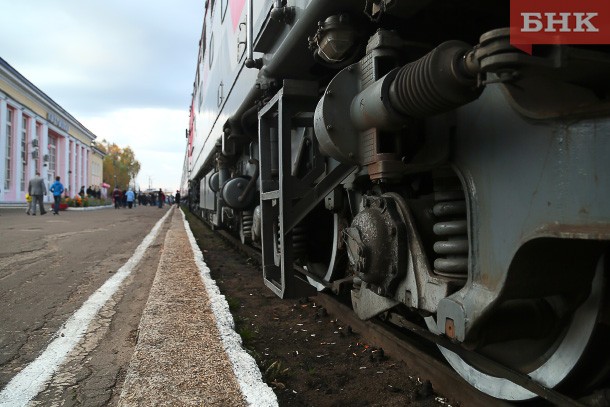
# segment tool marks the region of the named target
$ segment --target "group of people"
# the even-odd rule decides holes
[[[112,193],[112,197],[114,204],[115,209],[119,209],[121,206],[124,207],[132,208],[135,202],[135,194],[130,187],[125,193],[119,189],[116,185]]]
[[[139,192],[136,194],[130,187],[125,191],[123,191],[117,187],[115,187],[112,193],[112,197],[115,209],[126,208],[130,209],[136,205],[148,206],[146,205],[163,207],[165,203],[172,204],[175,202],[179,203],[180,195],[177,190],[176,196],[166,196],[160,187],[159,191],[146,193]]]
[[[28,215],[36,216],[36,208],[38,204],[40,215],[45,215],[46,211],[44,207],[43,198],[47,193],[47,189],[43,179],[38,171],[36,174],[29,182],[28,187],[28,193],[31,198],[31,200],[26,211]],[[54,199],[53,210],[53,215],[59,215],[59,208],[61,196],[65,190],[63,185],[60,181],[60,177],[58,175],[53,184],[48,188],[53,194]]]
[[[90,186],[85,190],[84,186],[82,186],[80,192],[79,190],[79,194],[83,199],[85,195],[91,197],[95,197],[93,198],[101,199],[102,195],[102,191],[99,186]]]
[[[127,207],[130,209],[136,205],[136,197],[139,205],[146,205],[157,206],[161,209],[165,202],[169,204],[180,204],[180,194],[177,190],[175,196],[171,196],[167,197],[160,188],[158,192],[148,193],[138,193],[137,197],[134,191],[130,188],[123,192],[116,186],[112,193],[112,197],[115,209],[122,207]],[[37,211],[36,208],[38,205],[41,216],[47,213],[44,207],[43,197],[47,194],[47,190],[44,180],[37,171],[36,176],[29,180],[28,193],[31,198],[26,211],[27,214],[35,216]],[[59,210],[62,194],[66,191],[58,175],[55,180],[49,188],[49,192],[53,193],[54,201],[52,209],[54,215],[59,215]],[[86,192],[88,196],[97,196],[101,191],[89,187]],[[84,197],[85,191],[84,185],[78,195]]]

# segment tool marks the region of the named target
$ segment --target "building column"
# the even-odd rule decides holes
[[[78,164],[79,170],[78,175],[78,179],[77,188],[79,192],[81,190],[80,189],[83,185],[83,170],[84,172],[83,165],[83,149],[81,144],[79,143],[77,149],[78,147]]]
[[[84,183],[84,174],[85,170],[84,165],[84,148],[82,144],[82,142],[79,146],[79,182],[77,188],[78,186],[79,191],[82,186],[85,186],[85,190],[87,188],[86,187]]]
[[[6,134],[7,106],[6,99],[2,98],[0,101],[0,157],[2,157],[2,162],[0,162],[0,188],[2,192],[0,195],[2,197],[1,201],[4,201],[5,191],[5,163],[4,159],[6,150],[6,141],[7,139]]]
[[[69,191],[69,195],[70,197],[74,196],[74,184],[75,162],[75,143],[73,139],[69,139],[69,145],[68,174],[67,187]]]
[[[86,172],[86,177],[85,175],[86,183],[87,187],[91,186],[90,171],[90,164],[91,166],[90,159],[90,150],[88,149],[86,149],[85,154],[85,160],[86,166],[85,164]]]

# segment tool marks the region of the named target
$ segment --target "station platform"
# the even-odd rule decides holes
[[[277,406],[277,398],[271,389],[262,381],[261,374],[254,360],[241,346],[241,339],[234,329],[234,323],[225,299],[210,276],[208,268],[181,211],[173,208],[169,216],[170,227],[166,235],[156,275],[139,326],[137,344],[128,369],[119,402],[121,406],[177,405],[186,406]]]

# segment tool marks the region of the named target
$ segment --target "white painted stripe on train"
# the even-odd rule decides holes
[[[171,208],[155,225],[139,245],[130,259],[94,293],[89,297],[81,307],[69,318],[55,335],[56,337],[38,357],[14,377],[0,393],[0,406],[25,406],[45,387],[64,360],[84,336],[91,322],[98,312],[120,287],[125,278],[129,275],[141,260],[146,250],[155,239],[163,223],[168,216],[172,212]]]
[[[224,295],[220,291],[214,280],[210,277],[210,270],[204,261],[203,255],[198,246],[182,211],[181,212],[185,228],[194,254],[194,258],[207,292],[224,348],[230,360],[241,391],[250,406],[273,407],[278,406],[277,397],[270,387],[263,381],[261,373],[254,359],[243,349],[241,337],[235,331],[235,325]]]

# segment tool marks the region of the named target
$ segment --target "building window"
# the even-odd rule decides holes
[[[22,164],[21,172],[20,189],[22,192],[25,191],[25,186],[26,180],[27,170],[28,148],[27,150],[28,142],[28,126],[29,120],[27,116],[23,115],[22,118],[21,141],[21,166]]]
[[[53,182],[55,178],[56,166],[56,161],[57,137],[51,137],[50,135],[49,140],[48,149],[49,153],[48,170],[48,179],[49,183]]]
[[[13,150],[12,146],[13,140],[13,130],[14,110],[9,107],[7,110],[6,135],[6,147],[5,170],[5,181],[4,190],[10,190],[11,188],[12,170],[11,172],[12,158],[12,154]]]

